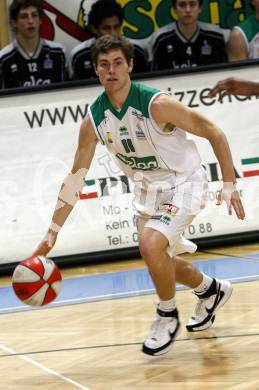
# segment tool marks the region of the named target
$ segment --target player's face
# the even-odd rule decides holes
[[[23,38],[28,39],[36,37],[39,35],[39,31],[41,23],[41,20],[38,11],[35,7],[31,6],[28,7],[20,10],[16,21],[12,21],[12,25],[17,34],[22,36]]]
[[[111,16],[113,17],[109,17],[103,18],[101,23],[98,28],[95,29],[97,36],[102,36],[108,34],[108,35],[119,36],[121,35],[121,26],[119,18],[116,16]]]
[[[97,60],[97,65],[95,68],[96,73],[98,76],[102,85],[103,85],[106,91],[110,92],[114,92],[118,91],[128,83],[130,79],[130,74],[132,70],[133,64],[132,59],[130,64],[128,64],[122,50],[118,49],[114,49],[106,53],[99,53]]]
[[[201,7],[198,0],[177,0],[174,10],[178,17],[178,21],[184,25],[189,25],[195,23],[198,19],[199,14],[201,11]]]

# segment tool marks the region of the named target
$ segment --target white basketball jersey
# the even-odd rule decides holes
[[[152,117],[151,112],[151,104],[155,97],[164,92],[146,86],[142,84],[132,82],[129,94],[125,102],[119,111],[115,109],[109,100],[105,92],[98,97],[89,108],[89,115],[97,136],[101,142],[113,155],[117,163],[126,176],[133,180],[137,186],[135,193],[136,197],[140,187],[141,189],[138,197],[143,196],[143,191],[147,192],[151,185],[155,183],[165,189],[171,188],[185,182],[195,172],[201,167],[201,159],[195,144],[192,140],[188,140],[186,136],[186,132],[178,128],[169,133],[162,132]]]

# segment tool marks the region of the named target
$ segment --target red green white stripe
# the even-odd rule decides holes
[[[253,158],[249,158],[243,159],[241,161],[242,165],[248,166],[246,167],[250,170],[247,170],[243,171],[243,176],[246,177],[259,176],[259,157],[251,157]]]

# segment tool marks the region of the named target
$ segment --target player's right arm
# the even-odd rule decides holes
[[[32,255],[41,255],[46,256],[48,252],[52,249],[56,241],[58,233],[65,222],[80,196],[84,184],[84,180],[94,155],[96,146],[98,139],[93,128],[90,118],[87,116],[81,125],[78,146],[75,155],[73,165],[70,173],[65,177],[58,195],[57,203],[55,208],[50,226],[45,236]]]

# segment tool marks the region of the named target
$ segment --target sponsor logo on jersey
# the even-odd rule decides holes
[[[137,138],[140,139],[145,139],[146,138],[144,132],[141,130],[136,130],[136,132],[135,133]]]
[[[139,121],[144,121],[143,114],[142,113],[135,110],[133,110],[132,113],[133,116],[136,116]]]
[[[10,68],[12,73],[13,73],[17,72],[18,68],[17,64],[13,63],[15,64],[11,64]]]
[[[167,47],[167,51],[168,53],[172,53],[173,51],[173,45],[172,44],[168,44]]]
[[[112,137],[110,132],[107,132],[107,139],[108,143],[113,143]]]
[[[206,40],[203,43],[203,44],[201,48],[201,53],[204,55],[211,55],[212,51],[212,47],[210,46]]]
[[[190,46],[188,46],[186,50],[186,54],[190,56],[192,55],[192,47]]]
[[[157,161],[155,157],[156,156],[150,156],[138,158],[138,157],[129,156],[125,156],[117,152],[116,157],[125,164],[130,166],[132,170],[137,170],[150,171],[159,169]]]
[[[29,78],[30,80],[25,81],[24,84],[25,87],[34,86],[43,85],[47,85],[51,84],[51,80],[49,79],[40,79],[42,78],[37,79],[33,76],[30,76]]]
[[[50,55],[46,55],[46,56],[43,62],[43,68],[46,69],[52,69],[53,67],[53,60],[48,56]]]
[[[123,126],[119,128],[120,136],[124,136],[129,135],[129,133],[126,127],[124,126]]]
[[[146,138],[144,133],[140,125],[138,123],[137,128],[137,130],[135,132],[136,137],[139,139],[144,139]]]
[[[84,61],[84,68],[86,69],[90,69],[92,65],[91,66],[91,61]]]

